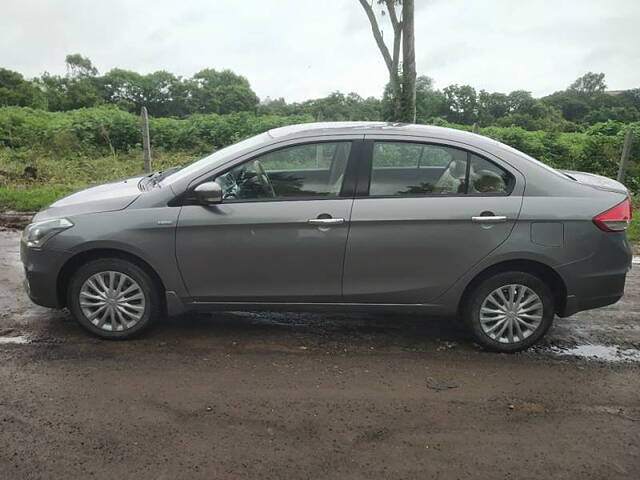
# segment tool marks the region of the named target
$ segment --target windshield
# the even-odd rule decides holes
[[[169,169],[166,174],[162,174],[162,182],[167,180],[174,182],[188,176],[204,167],[213,167],[218,163],[244,150],[248,150],[253,147],[257,147],[264,143],[269,137],[268,133],[262,133],[223,148],[201,159],[196,160],[180,168],[173,169]]]

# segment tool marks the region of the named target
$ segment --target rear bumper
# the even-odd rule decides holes
[[[602,236],[597,249],[591,256],[583,260],[555,268],[564,280],[567,288],[567,296],[565,304],[558,313],[561,317],[569,316],[578,312],[610,305],[620,300],[624,294],[626,276],[632,265],[632,252],[624,234],[615,234],[607,233]]]
[[[579,312],[582,311],[608,306],[617,302],[622,298],[623,294],[581,299],[576,297],[568,297],[564,307],[558,314],[561,317],[567,317]]]

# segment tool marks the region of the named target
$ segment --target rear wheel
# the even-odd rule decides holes
[[[469,297],[464,310],[465,320],[476,342],[488,350],[511,353],[526,349],[533,345],[545,334],[552,324],[555,309],[553,296],[548,286],[540,278],[525,272],[503,272],[486,279],[476,286]]]
[[[68,293],[68,305],[73,315],[81,325],[92,333],[103,338],[114,339],[123,339],[133,337],[148,328],[161,311],[158,291],[151,277],[139,266],[119,258],[105,258],[91,261],[79,268],[72,277]]]

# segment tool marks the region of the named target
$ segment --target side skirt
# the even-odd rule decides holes
[[[442,315],[444,312],[441,305],[431,304],[384,304],[362,303],[342,303],[284,302],[273,303],[269,302],[207,302],[198,301],[185,303],[187,310],[206,311],[253,311],[328,312],[376,312],[380,313],[393,312],[419,313],[433,315]]]

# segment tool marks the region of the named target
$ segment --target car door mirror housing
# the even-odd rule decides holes
[[[223,199],[223,192],[221,186],[217,183],[212,181],[210,182],[206,182],[199,185],[194,189],[194,193],[197,200],[199,204],[206,205],[213,205],[222,203]]]

